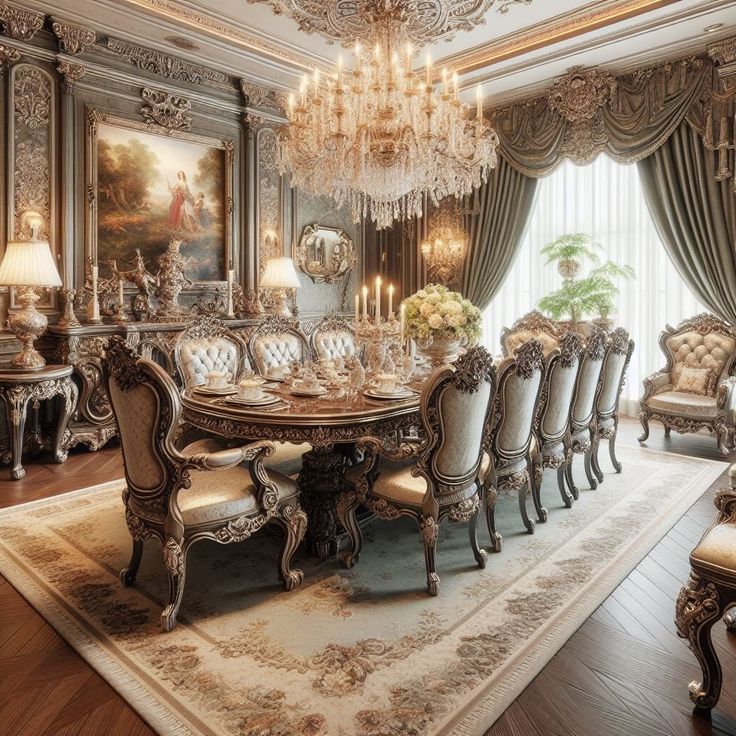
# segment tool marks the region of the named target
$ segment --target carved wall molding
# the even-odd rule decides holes
[[[93,30],[52,18],[52,29],[58,40],[60,51],[69,55],[76,56],[85,52],[86,48],[96,42],[96,34]]]
[[[43,26],[44,20],[44,15],[40,13],[16,6],[8,4],[0,4],[0,20],[4,33],[14,39],[24,41],[30,41],[39,29]]]
[[[257,175],[258,217],[258,249],[259,275],[262,276],[267,258],[281,255],[280,240],[279,236],[282,204],[282,196],[281,179],[277,167],[277,132],[271,128],[263,127],[256,133],[258,166]]]
[[[240,79],[240,88],[244,98],[244,102],[246,106],[252,106],[258,108],[266,108],[281,111],[285,110],[286,102],[286,95],[282,92],[271,89],[257,84],[245,79]]]
[[[20,54],[16,49],[0,44],[0,78],[4,75],[6,71],[12,64],[20,59]]]
[[[61,85],[63,93],[70,93],[73,89],[75,84],[83,77],[86,72],[86,68],[82,65],[66,61],[62,61],[56,66],[57,70],[62,77],[62,81]]]
[[[316,3],[312,0],[249,0],[250,3],[266,3],[277,16],[283,14],[294,20],[303,32],[320,34],[329,41],[352,45],[356,38],[371,38],[378,19],[390,18],[391,24],[404,26],[410,39],[419,46],[442,39],[450,41],[458,31],[469,31],[485,22],[485,16],[492,8],[504,14],[514,5],[529,5],[532,0],[385,0],[337,0],[326,7],[324,3]]]
[[[191,108],[190,100],[163,91],[144,87],[142,94],[143,104],[141,108],[141,115],[147,123],[161,126],[168,129],[187,132],[191,130],[192,118],[187,114]]]
[[[233,80],[226,74],[167,54],[114,38],[107,38],[106,48],[141,70],[151,72],[169,79],[231,91],[234,85]]]

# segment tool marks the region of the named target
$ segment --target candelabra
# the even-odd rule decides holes
[[[363,350],[363,362],[369,375],[384,372],[395,372],[396,366],[400,364],[402,356],[402,339],[400,322],[391,315],[388,320],[371,318],[359,319],[355,321],[355,335],[357,346]]]

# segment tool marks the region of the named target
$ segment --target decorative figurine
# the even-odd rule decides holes
[[[166,250],[158,259],[159,269],[156,275],[156,285],[155,295],[158,301],[158,310],[155,316],[156,321],[175,321],[181,319],[185,313],[178,304],[178,299],[182,289],[194,283],[186,277],[184,268],[186,263],[186,258],[180,254],[181,239],[172,238]]]
[[[76,294],[76,289],[60,289],[60,293],[64,301],[64,311],[62,316],[58,321],[58,325],[63,328],[77,327],[81,324],[77,318],[74,311],[74,301]]]

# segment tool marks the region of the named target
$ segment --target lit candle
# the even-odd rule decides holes
[[[342,57],[340,54],[337,61],[337,89],[342,91],[343,87],[343,66]]]
[[[430,54],[427,51],[426,60],[426,84],[428,89],[432,87],[432,63]]]
[[[359,294],[356,293],[355,298],[355,313],[354,320],[356,324],[356,326],[359,320],[359,309],[360,299]]]
[[[407,43],[406,52],[406,68],[407,74],[411,72],[412,68],[413,48],[411,43]]]
[[[459,87],[458,76],[457,72],[453,72],[453,78],[454,96],[456,100],[458,99],[459,95]]]
[[[376,306],[375,317],[375,322],[378,327],[380,325],[381,315],[381,290],[382,280],[380,276],[377,276],[375,282],[375,302]]]
[[[394,285],[390,284],[388,287],[388,317],[390,318],[393,312],[393,305]]]
[[[404,350],[405,346],[405,305],[403,302],[400,306],[400,343],[402,351]]]
[[[442,72],[443,86],[443,91],[444,95],[449,95],[449,85],[448,72],[447,68],[443,68]]]
[[[479,84],[476,89],[477,113],[477,117],[478,119],[482,118],[483,114],[483,105],[482,88]]]
[[[231,268],[232,269],[228,269],[227,276],[227,317],[232,318],[236,315],[234,313],[233,292],[233,287],[235,275],[235,271]]]
[[[355,59],[355,69],[356,73],[360,73],[361,69],[361,47],[359,42],[356,42],[355,47],[354,53]]]
[[[367,286],[363,286],[363,314],[362,316],[364,321],[367,321],[368,311],[368,291],[369,291]]]

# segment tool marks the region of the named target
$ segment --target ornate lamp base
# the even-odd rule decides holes
[[[25,289],[19,295],[19,300],[23,308],[10,317],[7,324],[10,330],[22,344],[22,350],[10,360],[10,364],[12,368],[31,369],[39,369],[45,367],[46,361],[34,347],[34,343],[46,330],[48,323],[47,317],[35,309],[35,303],[40,297],[31,289]]]
[[[273,306],[266,311],[271,314],[288,318],[294,317],[288,304],[287,294],[284,289],[273,289],[272,292]]]

